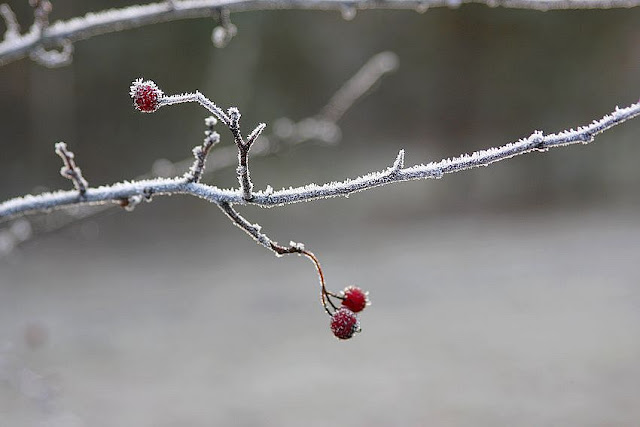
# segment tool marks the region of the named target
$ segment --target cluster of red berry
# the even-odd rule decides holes
[[[351,338],[355,333],[360,331],[360,327],[359,320],[356,314],[361,311],[369,305],[368,294],[358,287],[350,286],[343,291],[339,297],[342,301],[342,306],[331,315],[331,330],[336,337],[343,340]]]

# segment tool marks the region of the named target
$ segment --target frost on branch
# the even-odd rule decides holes
[[[185,175],[186,182],[200,182],[204,171],[207,156],[214,145],[220,141],[220,135],[212,129],[217,124],[217,120],[212,115],[205,120],[205,124],[207,128],[203,144],[194,148],[193,153],[195,160],[189,171]]]
[[[251,157],[272,155],[291,146],[314,140],[328,144],[334,144],[340,141],[341,133],[338,122],[347,111],[354,106],[359,99],[371,93],[377,82],[397,68],[397,56],[391,52],[382,52],[373,56],[344,84],[331,96],[330,100],[316,115],[295,121],[285,117],[276,120],[271,134],[259,133],[251,152]],[[5,251],[0,250],[0,257],[9,254],[17,245],[46,233],[53,232],[80,221],[86,220],[116,206],[123,206],[124,200],[117,203],[106,203],[78,206],[74,209],[63,209],[52,211],[44,218],[35,216],[30,218],[23,217],[15,221],[28,225],[30,231],[26,237],[16,240],[9,231],[13,224],[0,231],[0,241],[4,241],[1,236],[9,236],[4,240],[12,242]],[[148,173],[138,176],[132,180],[137,182],[155,178],[167,178],[178,175],[180,171],[193,167],[194,158],[190,157],[174,163],[166,159],[156,159]],[[237,153],[235,147],[228,146],[217,149],[215,157],[209,160],[202,172],[203,177],[215,171],[235,166],[237,162]],[[263,193],[269,195],[275,190],[267,184]],[[207,127],[212,125],[208,120],[216,120],[213,116],[204,122]],[[251,139],[254,132],[262,130],[260,124],[247,139]],[[149,201],[151,193],[145,193],[145,200]],[[339,114],[327,113],[338,110]]]
[[[170,0],[87,13],[86,15],[49,23],[48,17],[51,10],[51,2],[47,0],[30,0],[34,8],[34,23],[28,32],[20,35],[16,20],[8,12],[8,6],[1,8],[0,12],[7,23],[5,38],[0,44],[0,66],[30,56],[45,66],[60,66],[70,63],[70,56],[61,61],[56,58],[50,62],[37,51],[41,48],[62,47],[63,53],[72,51],[66,45],[98,35],[117,32],[170,21],[214,17],[220,21],[211,34],[212,41],[216,47],[223,47],[236,35],[237,29],[229,19],[230,13],[237,11],[279,10],[291,9],[327,11],[332,10],[340,12],[344,19],[353,20],[358,10],[387,9],[412,10],[422,14],[429,9],[442,7],[457,8],[464,4],[485,4],[486,6],[538,10],[630,8],[640,6],[640,0],[392,0],[344,0],[340,1],[312,0],[261,0],[249,1],[227,0]]]
[[[64,165],[61,169],[60,172],[62,176],[71,180],[81,196],[84,196],[87,190],[88,184],[82,175],[81,169],[75,164],[74,153],[68,150],[66,145],[64,142],[60,142],[55,145],[55,152],[60,156],[63,161]]]
[[[489,164],[533,151],[546,151],[551,148],[573,144],[585,144],[591,142],[597,134],[640,115],[640,102],[625,108],[619,108],[588,125],[547,135],[537,131],[519,141],[427,164],[405,167],[405,153],[401,149],[392,165],[383,170],[352,179],[320,185],[310,184],[303,187],[274,191],[252,192],[253,185],[249,177],[248,152],[266,126],[261,123],[244,140],[240,122],[241,112],[233,106],[224,111],[200,92],[167,96],[152,82],[138,79],[130,86],[136,107],[154,111],[163,106],[186,102],[197,102],[214,115],[206,120],[207,130],[203,145],[194,150],[195,160],[189,172],[182,177],[126,182],[94,188],[88,186],[74,160],[74,156],[63,143],[56,144],[56,153],[65,161],[61,173],[73,182],[76,191],[63,191],[13,199],[0,204],[0,219],[66,206],[86,204],[115,202],[128,209],[132,209],[143,200],[151,201],[152,196],[179,194],[193,195],[217,204],[230,220],[260,244],[278,255],[297,254],[305,256],[313,262],[319,277],[322,304],[326,312],[333,318],[345,312],[333,300],[342,300],[349,310],[360,309],[366,298],[345,303],[349,297],[346,293],[339,295],[327,290],[324,276],[317,257],[300,244],[280,245],[262,232],[260,224],[251,224],[234,209],[234,204],[252,204],[266,207],[337,196],[347,196],[352,193],[396,182],[420,179],[439,178],[446,174]],[[207,156],[220,137],[212,131],[217,119],[223,122],[233,137],[238,154],[238,173],[240,189],[226,190],[200,182]],[[353,330],[340,330],[339,338],[349,338],[357,329],[351,319],[348,323]]]

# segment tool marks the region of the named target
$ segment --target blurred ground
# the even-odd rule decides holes
[[[302,241],[321,258],[332,290],[354,283],[369,290],[374,304],[362,314],[363,333],[347,343],[334,340],[320,305],[315,272],[306,258],[275,258],[230,224],[215,207],[188,197],[159,198],[129,214],[117,210],[26,243],[0,261],[0,427],[225,426],[636,426],[640,417],[640,297],[638,265],[640,260],[640,145],[637,119],[606,133],[590,145],[536,153],[435,181],[398,184],[349,197],[272,209],[241,208],[249,220],[259,222],[276,241]],[[640,9],[544,13],[469,6],[454,10],[362,13],[347,23],[336,13],[272,12],[233,15],[239,34],[223,51],[211,48],[212,19],[166,24],[79,42],[71,67],[48,71],[25,60],[0,69],[0,196],[4,199],[48,187],[67,188],[52,143],[66,140],[92,185],[127,179],[148,171],[156,159],[182,160],[202,138],[204,113],[194,106],[181,106],[145,116],[132,111],[127,87],[139,75],[154,79],[169,93],[200,89],[222,106],[239,105],[246,126],[287,116],[295,120],[315,114],[339,86],[371,56],[386,49],[398,53],[401,68],[356,105],[340,123],[344,140],[334,148],[311,143],[251,163],[256,188],[322,183],[390,166],[400,148],[407,148],[407,166],[516,140],[538,129],[549,132],[577,126],[638,99],[640,92]],[[53,20],[132,2],[95,1],[56,2]],[[223,187],[238,185],[232,168],[206,179]],[[27,23],[26,4],[16,12]]]
[[[57,390],[52,397],[28,398],[6,382],[0,389],[3,426],[29,426],[40,420],[66,420],[62,425],[111,426],[297,426],[302,425],[403,426],[633,426],[639,418],[640,293],[638,275],[640,227],[636,208],[611,211],[565,211],[533,215],[457,216],[384,223],[370,217],[340,223],[325,217],[306,227],[306,242],[322,258],[330,284],[335,290],[353,282],[370,290],[374,304],[362,314],[363,332],[349,342],[337,342],[328,331],[328,319],[319,305],[314,270],[306,259],[295,257],[278,259],[266,253],[230,225],[201,233],[192,223],[170,225],[164,234],[156,234],[159,223],[133,227],[120,219],[110,218],[98,240],[75,239],[72,232],[44,240],[20,254],[23,259],[2,266],[0,336],[15,343],[10,353],[19,359],[15,369],[26,367],[40,374]],[[33,334],[34,325],[46,332],[46,343],[31,351],[23,343],[22,334]],[[296,236],[292,231],[281,224],[275,235]],[[282,221],[302,222],[302,212]],[[340,201],[347,213],[349,201]]]

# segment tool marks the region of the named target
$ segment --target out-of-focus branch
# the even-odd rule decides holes
[[[321,120],[334,123],[340,120],[350,107],[379,81],[382,76],[396,70],[398,66],[398,56],[391,52],[383,52],[374,56],[350,79],[334,94],[327,104],[316,117]]]
[[[37,5],[35,11],[35,23],[27,33],[14,37],[6,38],[0,45],[0,66],[28,56],[40,46],[46,49],[59,47],[64,43],[72,43],[99,35],[127,30],[164,22],[216,16],[222,24],[214,29],[213,38],[215,46],[224,46],[235,34],[235,26],[228,21],[229,13],[246,11],[296,9],[301,10],[334,11],[340,12],[345,19],[353,19],[359,10],[382,9],[414,10],[422,13],[431,8],[445,7],[456,8],[464,4],[483,4],[487,6],[537,10],[630,8],[640,6],[640,0],[172,0],[88,13],[83,16],[55,22],[49,25],[40,25],[44,20],[39,18]],[[39,4],[51,4],[47,1],[35,0]],[[64,64],[47,64],[52,67]],[[41,16],[48,17],[48,13]]]

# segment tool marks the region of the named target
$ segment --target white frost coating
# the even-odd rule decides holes
[[[27,238],[15,238],[12,224],[5,234],[1,232],[0,236],[5,235],[11,237],[11,247],[40,234],[57,230],[81,219],[85,219],[111,208],[122,207],[123,201],[116,203],[110,203],[106,202],[89,206],[75,205],[72,209],[62,210],[56,214],[50,215],[47,221],[30,221],[25,218],[17,219],[14,224],[23,222],[31,229]],[[372,75],[378,79],[365,78],[360,80],[369,82],[370,87],[359,87],[359,97],[372,93],[369,89],[385,75],[381,72],[381,63],[387,65],[382,68],[389,72],[398,65],[392,63],[398,60],[394,53],[384,52],[374,56],[362,66],[355,75],[363,76]],[[166,159],[159,159],[154,162],[151,171],[134,179],[138,181],[150,178],[170,178],[180,174],[179,171],[186,169],[192,170],[194,163],[194,159],[190,158],[179,162],[173,163]],[[292,139],[279,137],[272,133],[272,137],[281,142],[276,145],[271,144],[268,137],[262,134],[257,138],[252,151],[253,156],[262,156],[274,153],[286,146],[305,142],[305,138],[300,135],[290,135]],[[214,157],[208,160],[206,170],[203,166],[202,175],[237,164],[237,156],[236,147],[224,147],[217,149]],[[339,138],[340,130],[336,122],[327,122],[326,118],[321,120],[315,119],[301,119],[297,124],[286,118],[292,128],[297,128],[303,123],[310,121],[321,122],[323,129],[331,129],[331,132],[316,132],[313,137],[326,142],[334,142]],[[217,119],[213,116],[209,116],[205,121],[205,146],[209,143],[215,144],[219,136],[212,128],[217,125]],[[345,110],[351,108],[358,98],[350,97],[351,104],[342,105]],[[145,195],[145,202],[152,202],[153,193],[149,193]],[[275,190],[268,184],[265,189],[267,194],[271,194]],[[182,175],[188,181],[200,181],[191,179],[194,175]],[[344,85],[332,98],[332,100],[344,90]],[[0,251],[0,257],[9,253]],[[320,111],[315,117],[321,117]]]
[[[585,144],[593,140],[596,135],[610,128],[640,115],[640,102],[625,108],[619,109],[586,126],[545,136],[539,131],[526,138],[497,148],[491,148],[434,163],[422,164],[407,168],[396,169],[396,165],[401,167],[404,154],[401,150],[392,167],[353,179],[321,185],[311,184],[301,187],[285,189],[278,191],[262,191],[253,193],[251,200],[246,200],[241,190],[224,190],[215,186],[198,183],[188,183],[182,178],[145,180],[133,182],[124,182],[96,188],[88,188],[84,196],[80,197],[77,191],[60,191],[33,196],[29,195],[12,199],[0,204],[0,220],[5,220],[11,217],[73,205],[88,204],[102,204],[121,201],[136,195],[144,196],[149,193],[153,195],[187,194],[199,197],[214,203],[251,204],[268,207],[337,196],[347,196],[352,193],[396,182],[419,179],[438,178],[445,174],[486,165],[532,151],[579,143]]]
[[[97,35],[127,30],[157,23],[214,16],[216,10],[224,9],[227,13],[254,10],[277,10],[288,9],[353,11],[348,13],[347,17],[355,16],[355,11],[371,9],[399,9],[424,11],[436,7],[457,7],[464,3],[484,4],[493,7],[497,5],[497,0],[183,0],[139,5],[88,13],[84,16],[62,21],[57,21],[41,31],[34,29],[22,35],[18,35],[14,32],[0,44],[0,65],[25,57],[39,45],[50,47],[57,44],[62,40],[73,42],[89,38]],[[540,10],[565,9],[599,9],[636,7],[640,4],[640,0],[502,0],[498,3],[501,7]]]

